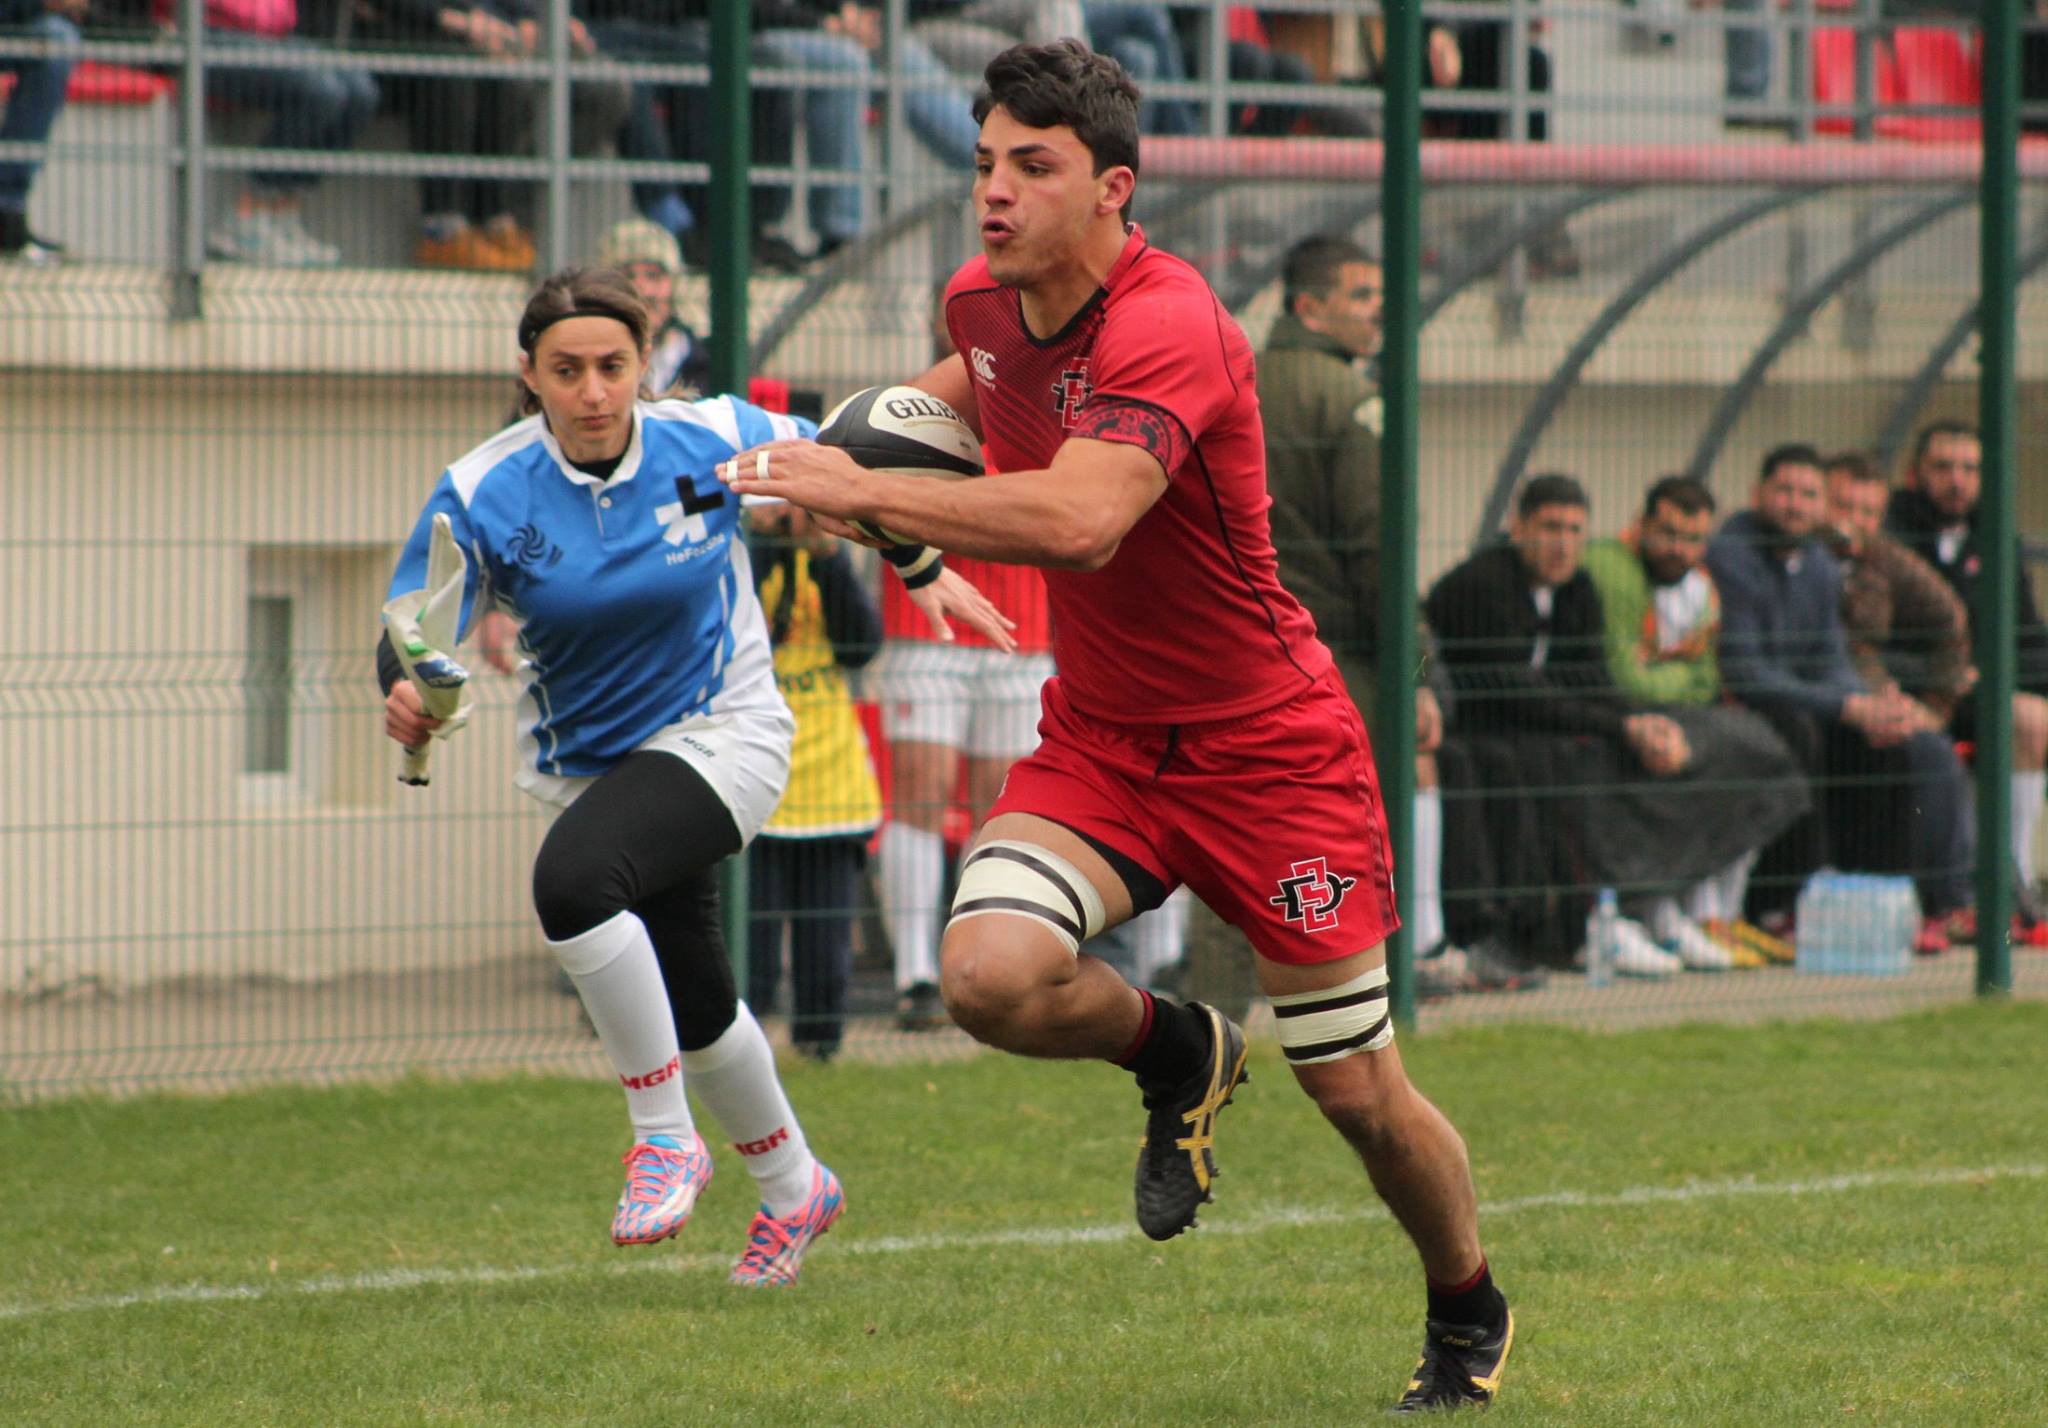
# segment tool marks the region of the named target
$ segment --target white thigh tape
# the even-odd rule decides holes
[[[1394,1039],[1394,1028],[1388,1012],[1387,970],[1381,965],[1335,988],[1270,997],[1284,1054],[1292,1065],[1333,1061],[1359,1052],[1382,1049]]]
[[[1067,860],[1033,843],[1000,839],[982,844],[963,865],[951,914],[954,920],[997,912],[1031,917],[1048,927],[1071,952],[1078,954],[1080,944],[1102,931],[1107,913],[1093,884]]]

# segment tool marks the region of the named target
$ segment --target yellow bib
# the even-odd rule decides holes
[[[786,636],[774,649],[774,677],[797,722],[788,786],[764,833],[785,836],[820,836],[871,832],[880,823],[881,799],[866,740],[841,669],[827,635],[821,589],[810,574],[810,552],[798,550],[791,564],[777,566],[763,581],[758,595],[771,620],[783,597],[785,580],[793,576],[796,587]]]

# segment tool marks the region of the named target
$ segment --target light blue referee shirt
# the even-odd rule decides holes
[[[727,397],[637,403],[629,446],[609,479],[601,480],[572,466],[538,414],[502,431],[453,464],[441,477],[408,540],[389,588],[392,597],[424,587],[433,517],[446,512],[469,562],[461,625],[466,636],[481,608],[494,604],[521,620],[527,687],[519,712],[522,785],[535,776],[599,776],[655,732],[688,716],[779,704],[767,632],[739,530],[739,501],[718,479],[714,467],[741,450],[768,440],[814,436],[814,424]]]

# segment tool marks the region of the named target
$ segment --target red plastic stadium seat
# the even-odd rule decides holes
[[[1856,33],[1853,29],[1837,27],[1816,28],[1811,35],[1812,94],[1817,105],[1852,105],[1856,99]],[[1874,100],[1880,106],[1901,103],[1898,70],[1891,49],[1880,36],[1873,44]],[[1853,120],[1844,114],[1819,118],[1814,125],[1819,133],[1846,134],[1853,132]]]
[[[160,75],[127,66],[86,60],[79,63],[72,72],[67,87],[69,102],[117,105],[145,105],[173,87],[170,80]]]
[[[1892,37],[1899,87],[1898,102],[1908,105],[1936,105],[1976,108],[1982,104],[1981,59],[1956,31],[1934,27],[1907,27],[1896,30]],[[1907,115],[1882,118],[1876,128],[1886,136],[1920,142],[1971,142],[1981,138],[1981,121],[1978,117],[1961,115]]]
[[[76,104],[142,105],[173,88],[171,81],[159,75],[126,66],[86,60],[75,65],[67,84],[67,103]],[[0,73],[0,100],[4,100],[14,88],[15,75]]]

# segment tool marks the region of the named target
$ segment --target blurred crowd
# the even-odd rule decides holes
[[[973,162],[972,92],[988,59],[1009,44],[1077,34],[1118,59],[1148,88],[1193,82],[1208,34],[1210,7],[1048,0],[910,0],[904,32],[885,36],[882,10],[871,5],[775,0],[751,5],[753,163],[787,167],[801,133],[808,167],[830,176],[807,186],[808,250],[785,237],[794,193],[789,183],[759,184],[752,198],[753,262],[765,271],[798,272],[869,231],[876,98],[885,88],[899,97],[908,130],[936,164],[964,172]],[[400,117],[410,153],[503,159],[534,155],[543,96],[541,80],[378,68],[385,57],[429,56],[487,62],[531,60],[545,53],[539,0],[486,0],[466,7],[432,0],[205,0],[208,111],[262,115],[256,148],[325,155],[353,150],[380,111]],[[13,75],[0,141],[43,142],[63,109],[76,59],[60,49],[80,38],[175,37],[181,8],[172,0],[0,0],[0,35],[53,42],[57,53],[0,57],[0,76]],[[1380,84],[1385,45],[1379,18],[1228,7],[1226,72],[1233,82],[1366,88]],[[418,178],[420,220],[412,258],[421,267],[525,272],[535,265],[533,182],[457,170]],[[578,79],[571,88],[571,153],[643,161],[707,161],[718,126],[707,84]],[[337,243],[308,229],[302,201],[322,176],[281,157],[277,167],[249,173],[230,217],[208,235],[211,258],[284,266],[332,266],[342,257]],[[711,0],[573,0],[567,42],[572,58],[681,65],[709,63]],[[1508,82],[1506,19],[1431,22],[1426,80],[1432,91],[1497,96]],[[1232,134],[1363,136],[1376,131],[1376,106],[1362,94],[1359,104],[1232,102],[1224,122]],[[38,235],[27,224],[36,161],[0,162],[0,258],[53,262],[66,254],[62,235]],[[705,194],[695,186],[649,181],[632,185],[633,207],[671,234],[693,266],[703,259]],[[1506,137],[1501,106],[1471,108],[1432,98],[1430,132],[1443,137]],[[1208,133],[1203,102],[1188,95],[1159,94],[1140,116],[1147,133]],[[1533,91],[1548,89],[1549,56],[1532,45],[1528,73]],[[1528,137],[1545,137],[1540,109],[1529,120]]]

